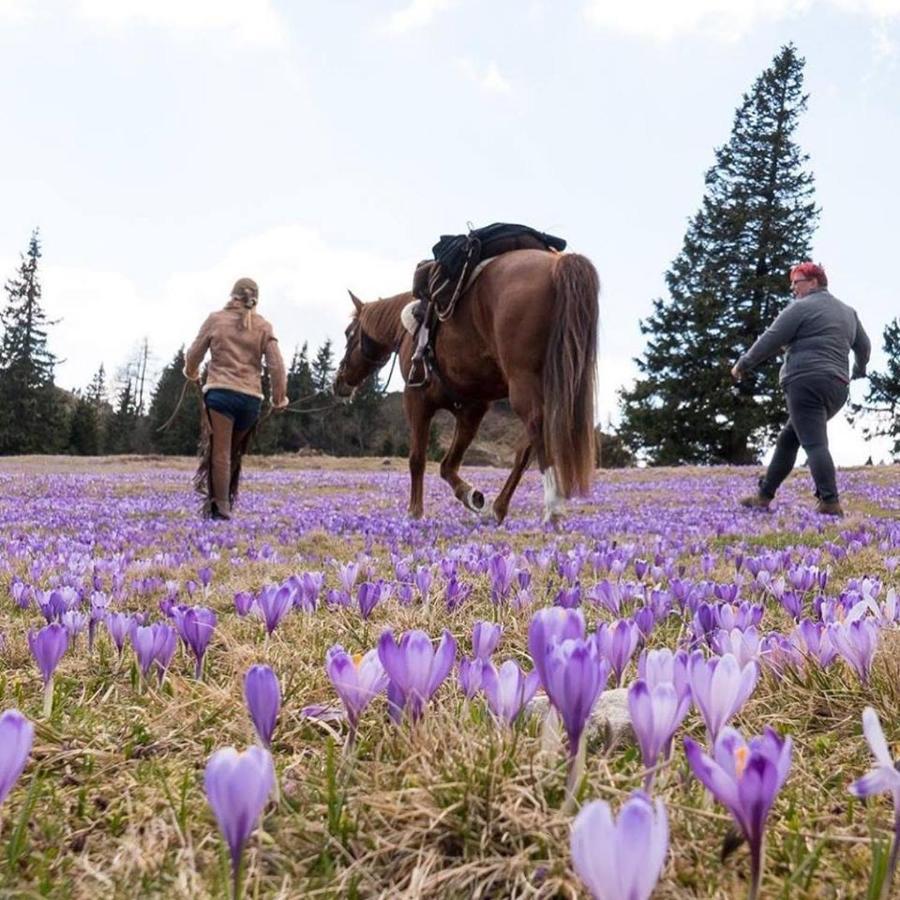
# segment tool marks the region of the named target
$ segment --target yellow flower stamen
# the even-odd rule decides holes
[[[353,654],[352,658],[355,668],[359,668],[360,665],[363,658],[364,654],[360,653],[355,653],[357,654]]]
[[[749,756],[749,748],[746,746],[741,746],[734,751],[735,759],[735,765],[736,773],[738,778],[742,777],[746,768]]]

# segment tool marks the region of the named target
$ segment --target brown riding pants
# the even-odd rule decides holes
[[[219,512],[224,515],[229,515],[231,510],[230,494],[232,473],[232,461],[236,454],[240,453],[240,448],[250,429],[235,430],[233,420],[227,416],[210,409],[208,413],[211,427],[211,459],[210,472],[211,494]]]

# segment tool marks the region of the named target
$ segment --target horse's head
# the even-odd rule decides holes
[[[341,398],[352,398],[354,392],[369,377],[383,366],[390,358],[392,351],[391,347],[382,344],[375,340],[368,334],[365,323],[367,306],[349,291],[355,309],[350,323],[345,331],[346,342],[344,355],[336,372],[333,388],[335,395]]]

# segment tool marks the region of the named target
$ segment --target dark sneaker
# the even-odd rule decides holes
[[[839,501],[830,501],[818,500],[816,508],[816,512],[820,514],[838,517],[843,517],[844,513]]]
[[[764,510],[769,510],[771,501],[771,499],[760,494],[757,494],[745,497],[740,500],[740,505],[746,508]]]
[[[224,520],[226,521],[231,519],[230,511],[225,509],[224,504],[220,505],[214,501],[211,508],[210,517],[213,520]]]

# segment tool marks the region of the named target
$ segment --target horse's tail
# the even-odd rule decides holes
[[[599,278],[591,261],[579,254],[565,254],[556,259],[552,278],[556,297],[555,313],[543,366],[543,442],[555,468],[558,488],[564,497],[588,491],[595,465],[594,398],[598,317]]]

